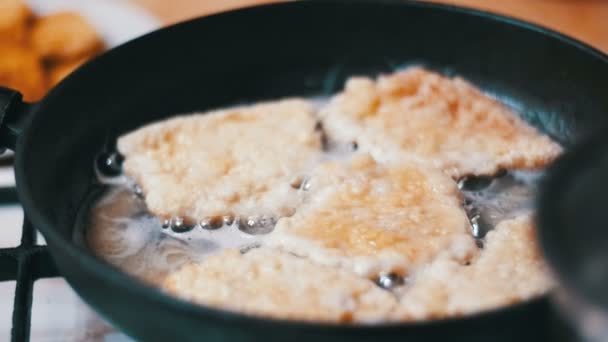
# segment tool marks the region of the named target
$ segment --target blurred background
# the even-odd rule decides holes
[[[235,8],[279,1],[275,0],[0,0],[0,85],[6,86],[20,90],[28,102],[37,100],[62,79],[88,59],[140,34],[170,24],[200,16]],[[546,26],[570,35],[608,52],[608,0],[434,0],[440,2],[483,9],[516,17]]]

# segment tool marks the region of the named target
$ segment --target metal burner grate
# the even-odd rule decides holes
[[[22,226],[21,241],[18,247],[0,249],[0,281],[16,281],[16,285],[13,305],[11,341],[16,342],[29,341],[33,290],[34,282],[38,279],[59,276],[47,250],[47,246],[36,245],[36,231],[30,222],[25,218]],[[0,204],[4,205],[13,204],[18,204],[17,193],[14,187],[0,189]],[[3,227],[8,230],[18,227]]]

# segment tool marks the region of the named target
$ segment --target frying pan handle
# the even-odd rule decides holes
[[[14,151],[15,149],[17,138],[21,132],[23,124],[27,115],[35,104],[22,102],[22,95],[17,91],[11,89],[0,87],[0,152],[4,152],[6,148],[10,149]]]

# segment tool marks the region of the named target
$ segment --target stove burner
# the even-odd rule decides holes
[[[32,299],[34,281],[41,278],[47,278],[59,276],[55,266],[52,262],[46,246],[36,245],[36,232],[33,226],[26,218],[23,223],[20,246],[8,248],[0,248],[0,281],[16,281],[12,320],[11,341],[29,341]],[[18,204],[16,189],[12,187],[0,188],[0,205]],[[16,229],[16,227],[0,227],[4,229]]]

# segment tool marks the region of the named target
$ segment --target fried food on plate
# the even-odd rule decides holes
[[[315,128],[316,124],[312,106],[304,100],[289,99],[248,106],[178,117],[145,126],[118,139],[117,148],[125,156],[124,172],[135,179],[142,188],[147,206],[152,213],[163,218],[175,217],[190,218],[196,221],[213,217],[235,215],[239,217],[264,216],[274,219],[292,214],[298,200],[297,190],[291,185],[292,181],[308,169],[319,156],[321,147],[320,134]]]
[[[442,254],[448,254],[450,258],[464,262],[478,250],[469,232],[469,223],[461,204],[460,196],[455,182],[440,171],[412,163],[396,165],[381,165],[366,154],[361,154],[346,162],[338,161],[327,162],[316,169],[306,184],[308,195],[292,217],[280,219],[274,231],[267,237],[267,244],[326,265],[344,268],[363,276],[374,278],[384,273],[394,273],[405,277],[414,269]]]
[[[27,6],[20,0],[0,0],[0,44],[21,44],[25,42],[26,38],[28,21],[31,16],[31,12]]]
[[[526,123],[506,107],[478,90],[460,78],[448,78],[421,68],[410,68],[375,80],[360,77],[350,78],[342,93],[334,97],[322,111],[323,125],[331,138],[340,141],[356,141],[361,150],[369,152],[379,161],[399,161],[405,159],[413,159],[441,169],[457,179],[467,175],[491,175],[502,169],[537,169],[545,166],[561,153],[560,146]]]
[[[521,302],[545,293],[551,288],[553,283],[538,247],[531,215],[525,215],[502,222],[486,235],[484,247],[478,255],[466,266],[444,258],[435,261],[413,276],[401,295],[401,301],[395,319],[425,319],[468,314]]]
[[[372,323],[385,320],[397,302],[390,293],[379,288],[371,281],[358,277],[347,271],[316,264],[306,259],[262,247],[242,254],[237,250],[228,250],[212,256],[198,263],[192,263],[169,275],[164,284],[166,291],[181,298],[225,309],[274,318],[319,321]]]
[[[72,12],[59,12],[39,19],[33,24],[31,35],[31,45],[43,58],[51,60],[60,59],[73,59],[96,53],[102,48],[103,44],[101,39],[93,27],[79,14]]]
[[[43,67],[39,58],[35,53],[28,49],[18,46],[0,45],[0,86],[3,86],[19,90],[23,95],[26,101],[36,101],[43,97],[46,91],[47,83]]]

